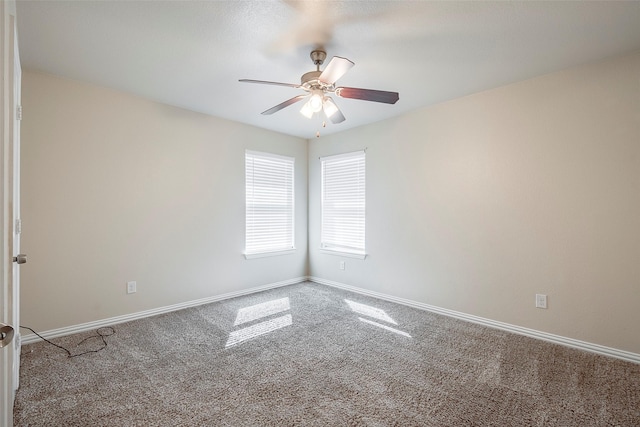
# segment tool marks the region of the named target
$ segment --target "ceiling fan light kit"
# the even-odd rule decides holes
[[[314,113],[309,104],[309,102],[308,102],[304,104],[300,111],[301,114],[310,119],[311,119]]]
[[[325,115],[329,118],[331,118],[338,111],[338,107],[337,106],[330,97],[326,96],[325,95],[323,102],[323,107]]]
[[[312,93],[310,97],[308,102],[310,109],[314,112],[318,112],[322,109],[324,96],[322,91],[318,89],[315,89],[310,92]]]
[[[323,111],[324,115],[335,124],[343,122],[345,117],[328,93],[344,98],[356,99],[389,104],[395,104],[399,99],[399,94],[394,92],[346,87],[336,87],[334,83],[355,65],[352,61],[342,57],[334,56],[324,70],[320,72],[320,67],[326,58],[326,52],[322,49],[316,49],[310,52],[310,57],[316,67],[316,71],[311,71],[302,75],[300,85],[295,84],[246,79],[238,80],[241,82],[284,86],[303,89],[306,93],[290,99],[262,112],[263,115],[269,115],[304,99],[308,99],[299,112],[307,118],[312,118],[314,114]]]

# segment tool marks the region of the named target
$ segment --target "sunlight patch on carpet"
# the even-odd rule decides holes
[[[243,308],[238,311],[234,326],[236,326],[259,319],[278,313],[289,310],[290,306],[289,297],[273,300]]]
[[[397,322],[392,319],[384,310],[374,307],[345,299],[345,301],[353,311],[359,314],[363,315],[387,322],[392,324],[397,325]]]
[[[366,323],[373,325],[394,333],[407,337],[412,338],[411,335],[405,332],[388,326],[371,320],[359,317],[359,320]]]
[[[230,347],[259,336],[264,335],[292,324],[292,318],[291,313],[283,316],[262,322],[230,333],[229,337],[225,346],[226,349]]]

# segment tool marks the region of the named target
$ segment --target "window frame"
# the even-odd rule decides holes
[[[250,259],[289,254],[296,252],[295,241],[295,157],[281,155],[272,153],[249,150],[245,150],[245,248],[243,253],[246,259]],[[278,194],[281,198],[283,194],[288,198],[285,205],[285,213],[280,220],[284,220],[286,230],[279,237],[287,242],[282,245],[266,246],[260,247],[256,242],[256,237],[269,238],[269,233],[261,233],[255,231],[256,219],[266,222],[264,218],[260,218],[260,214],[256,212],[256,189],[260,187],[256,185],[256,161],[266,163],[271,162],[284,168],[279,177],[276,169],[268,171],[268,166],[263,165],[262,174],[269,178],[282,179],[284,183],[276,186],[276,190],[282,190],[277,187],[284,187],[282,194]],[[275,213],[280,215],[276,209],[270,212],[266,210],[262,214],[267,215]],[[264,187],[260,195],[264,198],[267,194]],[[252,167],[249,171],[250,162]]]
[[[365,259],[367,255],[366,248],[366,154],[364,150],[323,157],[319,159],[321,163],[321,215],[320,252],[329,254],[360,259]],[[356,226],[352,228],[336,225],[336,215],[341,209],[335,206],[335,203],[351,207],[342,209],[342,213],[354,219]],[[339,182],[340,176],[346,172],[348,178],[354,178],[357,182]],[[355,236],[354,240],[349,241],[349,235]],[[342,188],[336,188],[337,184]],[[328,186],[329,180],[332,185]]]

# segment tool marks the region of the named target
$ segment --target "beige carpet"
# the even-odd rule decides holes
[[[65,352],[42,341],[23,347],[21,382],[14,410],[15,426],[640,426],[640,365],[587,353],[315,284],[304,283],[114,326],[117,333],[107,338],[108,346],[104,351],[70,359]],[[90,340],[74,348],[90,332],[53,340],[77,353],[100,345],[100,340]]]

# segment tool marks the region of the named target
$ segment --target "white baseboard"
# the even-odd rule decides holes
[[[376,298],[420,309],[482,325],[542,340],[602,355],[616,358],[635,363],[640,363],[640,354],[630,352],[574,339],[532,329],[484,318],[406,299],[396,297],[348,285],[311,276],[307,279],[316,283],[338,288]]]
[[[207,304],[240,296],[246,295],[271,289],[303,282],[309,280],[308,276],[301,277],[238,291],[191,301],[129,314],[76,325],[40,332],[41,337],[48,339],[93,330],[104,327],[161,314],[201,305]],[[21,336],[21,344],[24,345],[39,341],[39,337],[32,333]]]
[[[103,327],[197,306],[276,288],[309,281],[400,304],[486,326],[590,352],[640,364],[640,354],[635,353],[561,336],[489,319],[410,300],[393,296],[311,276],[306,276],[247,289],[158,308],[91,322],[45,331],[39,334],[48,339],[97,329]],[[20,335],[22,346],[41,340],[34,334]]]

